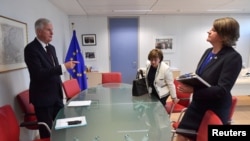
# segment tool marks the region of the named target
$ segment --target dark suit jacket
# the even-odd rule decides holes
[[[35,38],[34,40],[25,47],[24,52],[25,62],[28,68],[28,69],[30,76],[30,84],[29,88],[30,96],[30,102],[35,106],[40,107],[49,106],[53,105],[57,101],[63,98],[62,88],[61,86],[62,82],[60,76],[62,73],[61,67],[58,62],[55,49],[52,45],[48,44],[51,51],[54,60],[55,66],[52,62],[47,54],[45,50],[38,40]]]
[[[193,99],[198,106],[201,111],[199,112],[204,112],[207,110],[205,109],[210,109],[214,111],[222,120],[225,124],[228,120],[228,116],[232,101],[231,90],[241,70],[242,66],[242,59],[240,54],[231,47],[223,47],[223,48],[204,68],[200,75],[206,81],[211,84],[211,88],[194,88]],[[196,73],[198,73],[198,69],[201,65],[203,61],[212,49],[213,48],[210,48],[205,51],[199,63],[197,68]]]
[[[231,90],[241,70],[242,66],[242,59],[240,54],[233,49],[235,48],[229,47],[223,47],[221,51],[212,59],[210,63],[205,66],[203,70],[200,75],[200,76],[210,84],[212,85],[212,87],[207,89],[201,89],[200,91],[196,91],[197,95],[195,96],[196,98],[209,100],[209,99],[213,100],[215,99],[222,98],[228,95],[231,95]],[[210,48],[205,51],[197,67],[196,73],[198,73],[198,69],[201,65],[201,64],[212,49],[213,48]]]

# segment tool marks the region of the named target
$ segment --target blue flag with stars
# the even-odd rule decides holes
[[[88,89],[87,88],[87,78],[85,70],[85,66],[84,59],[81,52],[76,35],[76,31],[74,30],[73,29],[73,34],[70,45],[68,49],[68,51],[66,57],[65,62],[72,61],[78,61],[79,63],[75,65],[76,66],[72,69],[68,69],[68,71],[72,77],[72,78],[76,78],[78,81],[79,85],[81,89],[82,90]]]

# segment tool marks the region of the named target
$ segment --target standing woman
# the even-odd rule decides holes
[[[172,71],[171,71],[169,66],[166,63],[162,62],[163,58],[163,54],[161,50],[159,49],[152,49],[148,55],[148,59],[150,62],[151,63],[147,64],[146,73],[147,86],[148,90],[151,95],[156,97],[160,100],[163,105],[164,106],[165,106],[168,96],[171,95],[172,100],[175,102],[179,101],[178,100],[176,96],[176,91],[174,83]]]
[[[191,140],[197,140],[195,135],[184,134],[180,129],[190,130],[197,131],[204,114],[207,110],[211,110],[217,114],[224,124],[227,124],[229,119],[229,113],[232,102],[232,96],[230,92],[239,74],[242,67],[242,57],[233,47],[240,36],[239,31],[240,27],[238,22],[234,19],[230,17],[226,17],[224,18],[220,18],[215,20],[212,27],[208,33],[207,41],[211,43],[212,47],[207,49],[204,53],[199,62],[195,72],[212,86],[208,88],[201,88],[188,86],[183,84],[177,88],[178,91],[185,92],[193,92],[193,98],[190,105],[184,115],[177,129],[177,134],[176,141],[180,141]]]

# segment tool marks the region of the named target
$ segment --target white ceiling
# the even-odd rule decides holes
[[[69,15],[95,15],[116,16],[139,15],[143,15],[176,14],[184,14],[207,13],[250,13],[250,0],[48,0],[57,7],[62,10]]]

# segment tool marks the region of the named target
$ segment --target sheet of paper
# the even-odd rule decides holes
[[[68,105],[68,107],[82,106],[89,106],[91,104],[91,100],[87,100],[83,101],[70,101]]]
[[[64,118],[65,119],[57,119],[56,122],[55,128],[56,130],[61,129],[74,127],[83,126],[87,124],[85,116],[81,116],[81,117]],[[70,121],[81,121],[81,123],[72,125],[68,125],[69,120]]]

